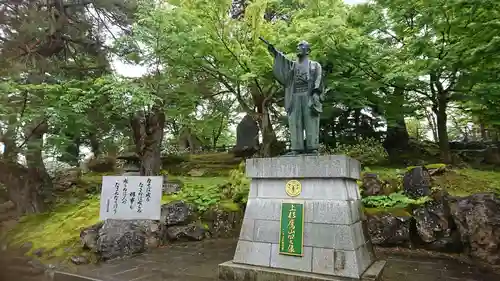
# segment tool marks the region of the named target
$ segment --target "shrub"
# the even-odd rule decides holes
[[[220,190],[217,185],[210,185],[206,186],[202,185],[184,185],[181,191],[177,194],[179,198],[196,206],[196,209],[201,212],[208,210],[212,206],[216,205],[220,202],[221,198]]]
[[[228,182],[222,186],[223,196],[225,198],[230,199],[234,202],[243,204],[247,202],[250,184],[250,180],[246,177],[244,172],[245,168],[244,161],[237,168],[230,171],[229,178]]]
[[[89,171],[94,172],[101,173],[112,172],[115,170],[116,164],[116,158],[109,156],[100,156],[96,158],[94,158],[94,157],[88,160],[87,164],[86,164]]]
[[[162,164],[163,166],[176,165],[180,164],[184,162],[189,161],[189,157],[187,155],[179,154],[169,154],[165,155],[162,155],[161,158]]]
[[[341,144],[331,151],[331,153],[336,154],[344,154],[360,161],[364,165],[371,165],[380,164],[387,160],[388,154],[381,142],[375,139],[371,138],[362,139],[358,144]]]
[[[363,198],[362,201],[364,206],[370,208],[405,208],[411,205],[420,205],[430,200],[430,197],[423,197],[416,199],[411,199],[404,195],[402,191],[395,193],[393,193],[387,196],[384,195],[380,196],[371,196]]]

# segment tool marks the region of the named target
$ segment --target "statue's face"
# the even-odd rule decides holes
[[[300,57],[304,57],[308,55],[309,55],[310,50],[310,46],[308,42],[304,41],[301,41],[297,46],[297,55]]]

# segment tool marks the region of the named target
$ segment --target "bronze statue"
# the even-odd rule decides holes
[[[306,154],[317,154],[319,147],[319,125],[322,108],[323,95],[322,90],[322,66],[317,62],[309,59],[310,49],[310,44],[305,41],[301,41],[297,47],[297,60],[294,61],[287,58],[271,44],[262,38],[260,38],[263,42],[267,44],[269,52],[274,58],[273,72],[275,77],[285,88],[285,109],[287,114],[290,133],[291,151],[288,155]],[[306,140],[304,145],[304,130]]]

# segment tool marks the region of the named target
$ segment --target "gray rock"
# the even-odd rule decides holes
[[[211,237],[217,238],[224,237],[234,237],[238,235],[240,231],[243,218],[243,211],[239,210],[229,211],[214,207],[205,212],[203,215],[203,221],[207,222],[209,230]]]
[[[7,212],[14,209],[15,208],[15,204],[11,201],[10,200],[3,203],[0,203],[0,213],[2,213]]]
[[[31,242],[27,242],[23,243],[20,247],[21,251],[25,251],[23,252],[25,253],[29,251],[33,248],[33,243]]]
[[[194,207],[182,201],[174,201],[169,203],[168,203],[161,206],[161,214],[160,223],[167,226],[186,224],[192,220],[193,213]]]
[[[99,231],[97,243],[97,251],[102,259],[106,260],[120,257],[131,256],[145,251],[146,247],[146,232],[141,224],[135,221],[113,220],[106,220]]]
[[[450,198],[450,208],[453,219],[459,230],[462,243],[468,247],[469,253],[472,257],[487,263],[494,265],[500,265],[500,199],[494,193],[481,193],[462,198]]]
[[[77,265],[88,264],[89,262],[89,261],[86,257],[82,256],[72,256],[70,259],[72,263]]]
[[[437,251],[452,252],[458,252],[462,251],[462,245],[459,236],[458,237],[455,225],[452,219],[448,205],[448,197],[444,196],[440,200],[428,202],[423,206],[414,210],[413,214],[416,224],[416,230],[419,237],[424,243],[424,247]]]
[[[163,232],[164,227],[157,221],[149,220],[138,220],[134,221],[129,221],[135,223],[141,227],[145,233],[146,243],[146,247],[150,248],[154,248],[159,246],[161,244],[161,240],[164,235]]]
[[[166,194],[171,194],[179,192],[182,188],[183,186],[183,182],[180,180],[167,180],[167,178],[168,177],[164,176],[163,187],[163,192]]]
[[[378,178],[377,174],[369,173],[367,173],[363,175],[362,181],[363,197],[368,196],[374,196],[383,194],[384,190],[383,189],[383,182]]]
[[[411,243],[410,238],[410,228],[412,219],[411,216],[398,216],[388,213],[379,213],[381,214],[369,215],[367,217],[367,222],[368,230],[371,240],[374,245],[387,246],[404,246],[409,247]]]
[[[192,224],[180,226],[181,225],[168,227],[166,231],[167,237],[170,241],[187,240],[196,241],[200,241],[204,239],[206,231],[203,226],[197,223],[192,223]]]
[[[99,222],[97,223],[84,229],[80,232],[80,239],[82,243],[84,249],[88,249],[94,252],[97,252],[97,242],[99,235],[99,231],[102,227],[103,226],[103,222]]]
[[[417,198],[430,195],[431,193],[431,177],[428,171],[424,167],[418,166],[420,167],[416,167],[405,173],[403,180],[403,186],[404,192],[408,197],[413,198]]]
[[[257,123],[251,116],[247,114],[243,118],[237,126],[236,131],[236,144],[233,149],[233,153],[238,157],[249,156],[253,155],[259,148],[259,142],[258,138],[259,132],[259,128]]]
[[[28,265],[32,267],[33,268],[40,270],[44,270],[47,269],[48,266],[44,264],[40,261],[36,259],[30,259],[32,260],[28,261]]]

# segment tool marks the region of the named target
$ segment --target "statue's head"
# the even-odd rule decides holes
[[[310,44],[306,41],[302,40],[297,46],[297,56],[302,57],[308,56],[310,52]]]

